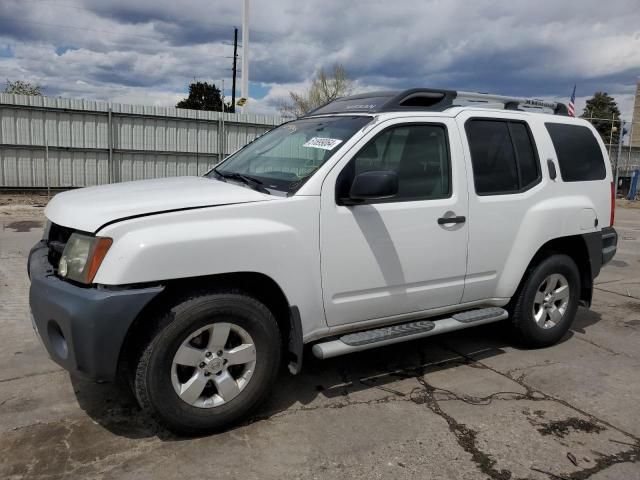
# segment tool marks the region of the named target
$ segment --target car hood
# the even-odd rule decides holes
[[[86,232],[96,232],[101,226],[121,219],[183,209],[273,200],[277,198],[239,185],[202,177],[175,177],[161,179],[137,181],[83,188],[60,193],[51,200],[45,210],[45,216],[54,223]]]

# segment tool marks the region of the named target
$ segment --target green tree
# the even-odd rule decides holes
[[[593,97],[587,100],[585,108],[581,118],[589,119],[600,134],[605,144],[617,144],[620,132],[620,122],[618,120],[620,116],[620,112],[614,98],[605,92],[596,92]],[[614,122],[610,121],[613,117],[617,120]]]
[[[328,73],[322,68],[317,72],[308,90],[301,93],[293,92],[289,92],[289,99],[282,102],[279,108],[280,112],[283,116],[298,117],[303,115],[312,110],[343,96],[348,95],[353,91],[353,82],[349,79],[345,68],[339,64],[335,64]]]
[[[213,111],[223,111],[223,103],[220,89],[216,88],[215,84],[210,84],[206,82],[194,82],[189,85],[189,93],[188,97],[178,102],[176,106],[178,108]],[[224,111],[230,111],[229,105],[224,105]]]
[[[40,85],[35,84],[25,81],[19,80],[13,81],[13,82],[7,79],[6,86],[3,93],[14,94],[26,95],[33,96],[42,96],[42,89]]]

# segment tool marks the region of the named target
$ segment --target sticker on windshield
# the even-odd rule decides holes
[[[326,138],[318,137],[314,137],[302,145],[305,147],[316,148],[327,150],[331,150],[341,143],[343,143],[341,139]]]

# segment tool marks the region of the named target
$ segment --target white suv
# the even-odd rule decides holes
[[[46,208],[46,234],[29,255],[30,299],[34,325],[51,357],[69,371],[102,381],[126,377],[141,405],[176,432],[197,433],[220,429],[241,418],[264,400],[284,359],[292,373],[300,371],[305,344],[321,359],[507,319],[523,343],[544,347],[558,341],[568,330],[579,305],[590,306],[594,278],[616,252],[612,174],[604,144],[587,121],[568,117],[562,104],[443,90],[417,89],[402,92],[379,92],[339,99],[297,120],[281,125],[232,155],[203,177],[170,178],[87,188],[58,194]]]

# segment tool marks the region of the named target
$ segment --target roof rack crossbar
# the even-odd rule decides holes
[[[511,109],[515,110],[521,107],[543,109],[548,109],[556,112],[560,104],[557,102],[519,97],[514,97],[483,93],[458,91],[455,99],[452,104],[455,106],[461,106],[480,105],[485,106],[493,104],[503,105],[505,109]]]

